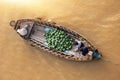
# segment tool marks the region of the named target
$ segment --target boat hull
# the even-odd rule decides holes
[[[94,59],[99,59],[101,58],[101,54],[97,51],[96,52],[96,48],[85,38],[79,34],[73,31],[62,26],[57,25],[57,24],[45,21],[44,21],[39,18],[40,19],[22,19],[15,21],[14,20],[10,22],[10,27],[11,25],[14,29],[15,30],[17,31],[20,27],[25,25],[28,24],[29,24],[29,27],[27,35],[23,37],[22,35],[21,37],[29,42],[31,46],[39,48],[44,50],[56,56],[58,56],[69,60],[80,61],[90,61]],[[44,30],[45,26],[49,26],[50,28],[62,30],[63,31],[70,35],[73,38],[77,40],[84,41],[87,43],[85,45],[89,46],[92,50],[94,54],[86,59],[82,58],[81,57],[78,53],[79,56],[76,57],[75,55],[71,54],[66,54],[65,52],[57,51],[51,48],[46,45],[45,46],[45,42],[44,44],[45,40],[44,36],[45,32]]]

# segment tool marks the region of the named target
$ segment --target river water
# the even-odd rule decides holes
[[[120,51],[119,53],[120,47],[120,0],[62,0],[9,0],[0,0],[0,80],[114,80],[120,80]],[[34,18],[36,17],[42,17],[45,19],[50,19],[58,24],[66,27],[79,33],[83,35],[101,52],[103,56],[103,60],[88,62],[75,62],[56,57],[42,50],[38,50],[38,49],[32,47],[20,37],[19,37],[13,29],[9,25],[10,20],[15,20],[23,18]]]

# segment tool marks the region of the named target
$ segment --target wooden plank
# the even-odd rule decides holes
[[[45,41],[44,33],[45,35],[44,27],[38,26],[34,26],[33,31],[33,32],[30,36],[30,38],[32,38],[36,40],[37,41],[44,43]]]

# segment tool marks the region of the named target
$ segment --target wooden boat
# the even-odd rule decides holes
[[[56,56],[62,57],[69,60],[80,61],[90,61],[94,59],[101,59],[101,55],[102,54],[98,53],[98,49],[97,51],[96,48],[87,40],[82,36],[75,32],[62,26],[57,25],[56,23],[45,21],[40,18],[36,18],[38,19],[21,19],[16,21],[14,20],[10,21],[10,26],[12,26],[16,31],[20,28],[27,24],[29,24],[29,26],[28,30],[27,35],[26,34],[23,38],[23,36],[21,37],[30,43],[30,45],[31,45],[38,48],[42,49],[49,52],[50,53]],[[80,53],[76,52],[72,49],[67,52],[62,51],[58,51],[51,48],[47,45],[45,43],[46,40],[44,34],[45,34],[45,30],[46,26],[52,28],[52,29],[56,29],[64,31],[66,34],[70,35],[73,39],[84,42],[84,44],[87,48],[88,45],[90,47],[92,52],[93,52],[93,54],[86,57],[87,56],[84,56]]]

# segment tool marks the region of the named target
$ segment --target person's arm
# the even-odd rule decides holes
[[[94,52],[90,51],[88,53],[88,60],[92,60],[93,56],[92,57],[93,53]]]

